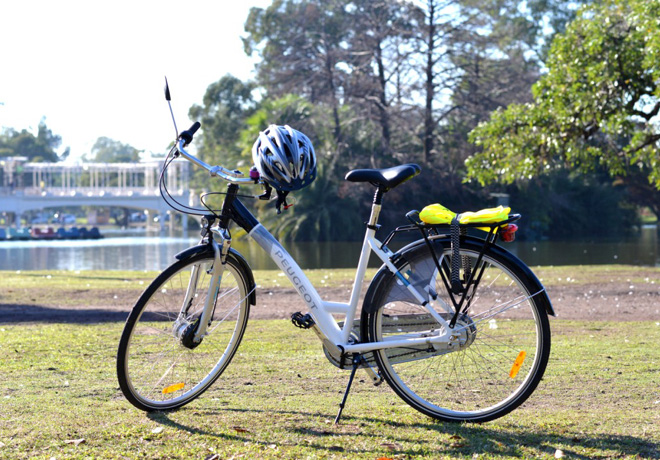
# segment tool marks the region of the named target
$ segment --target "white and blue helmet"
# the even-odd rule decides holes
[[[253,161],[262,179],[278,191],[292,191],[302,189],[311,183],[316,178],[316,157],[312,143],[306,135],[288,126],[271,125],[261,133],[252,148],[252,155]]]

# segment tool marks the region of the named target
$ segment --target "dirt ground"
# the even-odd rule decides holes
[[[660,279],[657,271],[640,268],[634,279],[645,281],[638,282],[617,278],[595,283],[546,282],[547,291],[559,320],[607,320],[642,321],[651,320],[660,321]],[[133,290],[124,291],[82,290],[59,291],[55,293],[32,291],[26,293],[23,303],[4,303],[0,291],[0,324],[44,322],[69,323],[123,322],[141,292]],[[251,319],[288,319],[293,312],[306,310],[304,304],[293,288],[258,289],[257,294],[257,305],[252,308],[250,315]],[[348,301],[351,287],[347,285],[336,288],[323,288],[318,291],[323,299],[344,302]]]

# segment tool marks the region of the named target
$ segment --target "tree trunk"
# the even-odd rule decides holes
[[[639,206],[647,206],[654,214],[660,218],[660,190],[656,189],[648,180],[648,174],[641,172],[630,172],[629,175],[616,177],[626,188],[629,196],[632,201]]]
[[[388,106],[386,96],[386,82],[381,43],[379,42],[376,47],[376,51],[375,55],[378,74],[379,91],[378,100],[378,108],[382,134],[383,150],[386,155],[390,153],[390,149],[391,135],[389,121]]]
[[[332,61],[328,50],[326,50],[325,57],[325,66],[327,75],[327,79],[331,94],[331,99],[334,127],[333,132],[334,138],[337,148],[339,148],[341,141],[341,128],[338,108],[339,104],[336,93],[336,86],[334,80],[334,74]]]
[[[434,62],[435,40],[435,4],[434,0],[428,0],[428,29],[426,59],[426,79],[425,86],[426,94],[424,124],[424,139],[423,162],[428,165],[434,146],[434,138],[435,124],[433,114],[433,101],[435,96],[434,75],[433,68]]]

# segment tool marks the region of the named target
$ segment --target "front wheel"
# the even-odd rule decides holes
[[[477,261],[483,244],[469,238],[461,242],[461,279],[465,279],[465,271],[477,273],[483,268],[481,280],[454,326],[456,339],[451,349],[382,349],[374,353],[381,374],[397,394],[412,407],[436,419],[453,422],[484,422],[503,416],[523,403],[534,391],[543,375],[550,354],[550,330],[547,312],[552,310],[545,291],[534,275],[516,258],[501,248],[491,247],[477,266]],[[388,271],[381,271],[374,280],[374,288],[367,294],[363,311],[363,335],[371,341],[381,341],[402,334],[442,335],[445,331],[409,293],[400,280]],[[431,301],[434,308],[447,320],[453,317],[454,308],[448,291],[450,287],[451,247],[447,238],[437,238],[432,242],[440,263],[440,271],[425,244],[413,246],[402,254],[399,271]]]
[[[216,294],[211,321],[201,343],[195,343],[192,338],[207,299],[214,266],[213,252],[202,252],[173,264],[161,273],[144,292],[129,315],[120,341],[117,358],[117,371],[120,387],[125,396],[135,407],[146,411],[175,409],[188,403],[204,392],[221,375],[232,359],[242,339],[247,324],[252,286],[250,274],[235,254],[229,253],[219,289]]]

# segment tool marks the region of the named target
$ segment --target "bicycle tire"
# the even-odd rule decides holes
[[[398,396],[415,409],[435,419],[451,422],[485,422],[501,417],[521,405],[533,392],[542,378],[549,358],[551,342],[548,312],[554,314],[545,290],[533,273],[517,258],[498,246],[492,246],[483,256],[484,272],[466,315],[460,317],[455,327],[460,345],[455,351],[384,349],[373,352],[381,374]],[[387,269],[380,269],[365,298],[361,320],[362,336],[371,341],[379,341],[405,328],[408,333],[413,322],[424,323],[416,329],[429,329],[429,316],[424,308],[408,294],[402,282]],[[427,245],[422,241],[403,249],[398,263],[401,272],[420,287],[425,286],[430,300],[434,289],[437,296],[434,305],[451,305],[447,285],[443,281]],[[431,239],[445,275],[448,280],[452,245],[446,236]],[[460,256],[469,258],[473,268],[484,242],[475,238],[465,237],[461,240]],[[451,318],[452,313],[444,313],[442,317]],[[406,325],[392,328],[398,322]]]
[[[176,409],[194,400],[210,387],[220,376],[232,360],[241,341],[247,324],[250,304],[254,302],[254,284],[249,268],[240,255],[232,251],[228,255],[216,300],[211,325],[201,343],[195,347],[185,346],[181,338],[175,335],[174,330],[181,330],[182,322],[175,325],[185,297],[193,267],[200,267],[195,292],[187,310],[186,321],[189,326],[199,318],[207,297],[210,279],[209,269],[214,265],[213,251],[202,251],[176,262],[163,271],[143,293],[129,315],[120,340],[117,357],[117,374],[121,391],[130,403],[144,411],[162,411]]]

